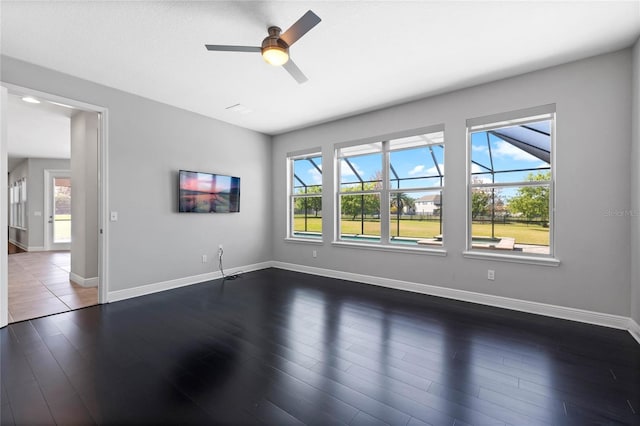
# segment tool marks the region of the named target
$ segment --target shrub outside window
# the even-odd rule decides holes
[[[534,115],[484,124],[468,126],[469,150],[470,154],[468,208],[469,221],[467,249],[507,254],[542,256],[553,256],[553,174],[552,159],[555,112]]]

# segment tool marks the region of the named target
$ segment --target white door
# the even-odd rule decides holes
[[[45,244],[46,250],[70,250],[71,246],[71,173],[67,170],[45,170]]]

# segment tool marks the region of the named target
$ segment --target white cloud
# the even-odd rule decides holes
[[[418,165],[416,166],[408,172],[409,177],[410,176],[413,176],[420,173],[425,169],[425,165]]]
[[[309,174],[311,178],[311,182],[314,184],[322,184],[322,174],[315,168],[312,168],[308,169],[308,174]]]
[[[344,176],[352,176],[356,177],[353,171],[345,161],[341,161],[341,175]],[[352,164],[358,174],[362,177],[363,177],[364,172],[360,169],[359,169],[357,165],[352,162],[351,164]]]
[[[471,172],[474,173],[486,173],[487,171],[481,167],[474,163],[472,163],[471,166]]]
[[[505,141],[497,141],[496,144],[496,149],[493,150],[493,155],[497,157],[508,157],[514,160],[520,161],[537,162],[540,160],[538,158]]]
[[[426,170],[426,171],[424,174],[428,176],[438,175],[438,168],[435,167],[435,166]],[[441,172],[444,174],[444,164],[440,164],[439,162],[438,166]]]
[[[485,152],[487,151],[487,147],[482,145],[472,145],[472,151],[481,152]]]

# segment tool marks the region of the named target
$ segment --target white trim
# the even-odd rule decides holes
[[[10,239],[9,242],[13,244],[23,250],[27,252],[40,252],[47,251],[45,247],[41,246],[27,246],[19,242]]]
[[[83,287],[97,287],[99,284],[99,278],[97,277],[85,278],[79,275],[72,272],[70,272],[69,275],[69,280]]]
[[[629,317],[628,331],[637,342],[640,343],[640,326],[634,319],[630,318]]]
[[[545,118],[540,116],[550,115],[556,113],[556,103],[542,105],[534,107],[499,113],[478,117],[471,118],[466,120],[466,127],[472,128],[472,131],[487,130],[497,127],[501,127],[506,125],[510,126],[514,124],[520,124],[533,121],[538,121]],[[491,124],[498,124],[495,127]]]
[[[463,251],[463,255],[465,258],[486,260],[491,260],[515,263],[529,264],[545,266],[560,266],[560,260],[556,258],[532,256],[513,254],[506,254],[488,251],[486,252],[482,252],[473,250],[471,251]]]
[[[28,251],[28,247],[21,243],[12,239],[9,239],[9,243],[10,243],[18,247],[23,250]]]
[[[315,240],[316,239],[310,239],[291,237],[286,237],[288,238],[284,238],[284,241],[288,243],[300,243],[316,245],[323,245],[323,240],[319,239]]]
[[[8,238],[7,227],[8,223],[7,212],[9,211],[8,198],[8,177],[7,173],[8,169],[7,136],[7,114],[8,92],[7,88],[0,86],[0,171],[0,209],[2,209],[0,216],[0,316],[0,327],[5,327],[8,323],[8,274],[7,270],[8,262],[8,253],[7,246]]]
[[[98,276],[100,283],[98,290],[98,303],[108,303],[109,273],[108,263],[109,245],[109,223],[107,219],[109,206],[109,177],[108,120],[109,112],[107,108],[101,108],[98,112],[99,127],[98,164],[98,230]]]
[[[114,302],[131,298],[142,296],[186,286],[223,278],[220,271],[216,271],[208,273],[185,277],[161,282],[153,283],[122,290],[112,291],[108,293],[108,302]],[[263,262],[242,267],[231,268],[225,271],[227,276],[264,269],[271,267],[271,262]]]
[[[622,316],[548,304],[479,293],[431,285],[371,276],[294,264],[274,261],[271,265],[276,268],[363,283],[441,297],[484,305],[575,321],[629,331],[640,344],[640,327],[630,318]]]
[[[418,254],[440,256],[447,256],[447,251],[443,248],[428,248],[414,247],[400,244],[392,245],[392,243],[387,244],[383,244],[379,242],[375,243],[366,243],[348,242],[344,240],[330,242],[332,246],[339,247],[362,249],[368,250],[404,253]]]

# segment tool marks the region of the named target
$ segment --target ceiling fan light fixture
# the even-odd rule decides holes
[[[263,59],[269,64],[275,66],[280,66],[285,64],[289,60],[289,56],[287,50],[279,46],[270,46],[263,48],[262,53]]]

